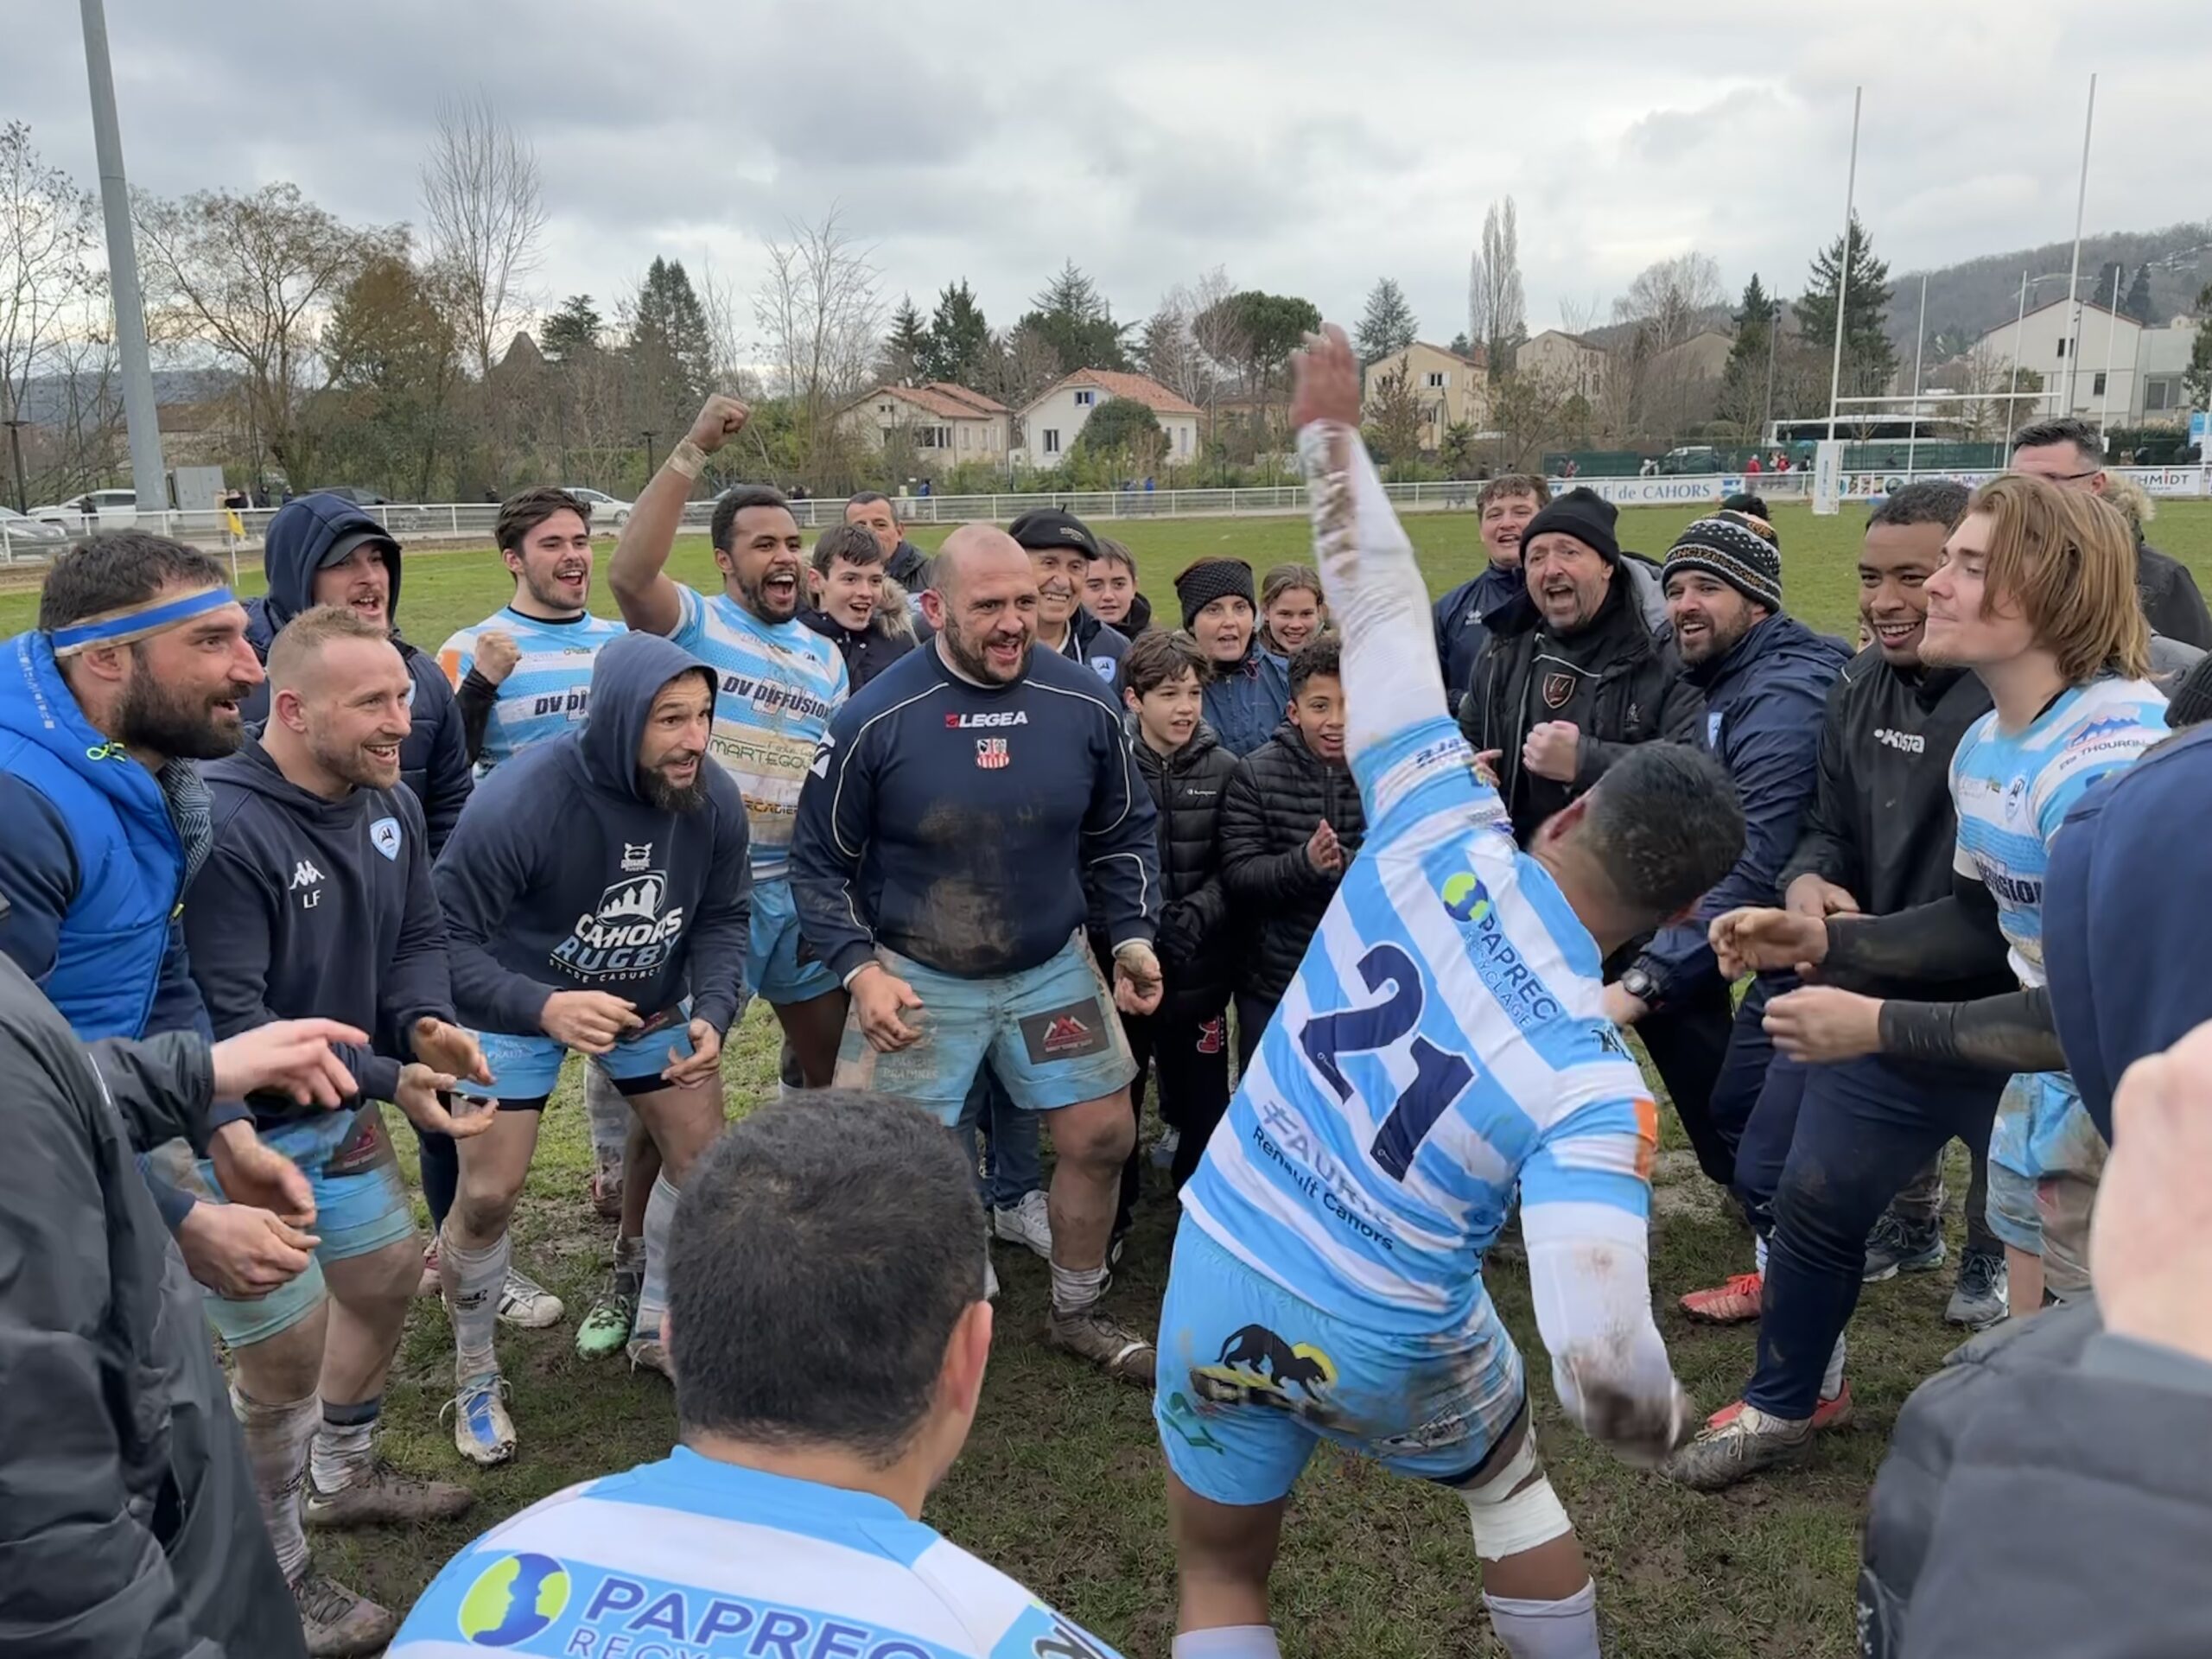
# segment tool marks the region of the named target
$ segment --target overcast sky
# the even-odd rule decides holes
[[[439,97],[485,88],[537,147],[551,221],[539,287],[549,297],[589,291],[607,314],[656,253],[711,265],[741,289],[759,273],[762,240],[836,204],[874,247],[888,301],[968,276],[995,327],[1009,323],[1065,257],[1097,278],[1119,317],[1142,318],[1168,287],[1221,264],[1236,284],[1302,295],[1349,323],[1377,276],[1397,277],[1436,341],[1465,327],[1467,258],[1491,199],[1516,197],[1531,329],[1556,325],[1563,302],[1604,307],[1650,260],[1695,248],[1714,255],[1732,291],[1755,269],[1784,296],[1800,291],[1810,253],[1840,225],[1853,85],[1866,86],[1857,200],[1878,249],[1898,272],[2070,235],[2088,73],[2101,73],[2088,214],[2090,230],[2142,229],[2212,215],[2203,130],[2212,63],[2203,0],[1864,0],[1846,8],[1591,0],[1557,8],[1384,0],[1113,0],[1060,3],[584,0],[107,0],[126,160],[134,183],[166,194],[288,179],[352,222],[416,219],[417,170]],[[0,26],[0,118],[28,119],[44,154],[94,181],[77,7],[21,0]]]

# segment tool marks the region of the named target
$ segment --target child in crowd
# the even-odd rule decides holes
[[[1287,677],[1288,659],[1317,634],[1329,626],[1318,572],[1306,563],[1287,563],[1273,567],[1263,578],[1260,598],[1260,645],[1274,659]]]
[[[1225,747],[1242,758],[1266,743],[1287,701],[1288,689],[1282,671],[1261,646],[1256,630],[1256,594],[1251,567],[1241,559],[1217,556],[1197,559],[1175,578],[1184,626],[1197,644],[1213,673],[1205,692],[1205,716]]]
[[[1110,537],[1098,537],[1098,556],[1090,563],[1085,579],[1084,601],[1093,615],[1130,641],[1153,626],[1149,600],[1136,589],[1136,569],[1133,555],[1126,545]]]
[[[916,639],[905,590],[889,577],[880,541],[865,525],[849,523],[824,531],[813,548],[808,579],[810,604],[800,611],[799,620],[805,626],[833,641],[845,662],[852,690],[855,692],[891,663],[913,648]]]
[[[1359,792],[1346,766],[1338,636],[1325,631],[1310,640],[1289,660],[1287,716],[1271,738],[1241,761],[1224,791],[1221,813],[1220,871],[1233,914],[1244,926],[1235,990],[1240,1071],[1249,1058],[1365,832]]]

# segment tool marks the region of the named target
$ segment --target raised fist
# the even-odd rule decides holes
[[[747,404],[734,397],[719,393],[710,395],[688,434],[689,440],[705,454],[715,453],[744,427],[751,413]]]

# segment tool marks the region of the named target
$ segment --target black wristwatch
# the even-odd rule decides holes
[[[1658,994],[1657,983],[1649,973],[1639,966],[1632,966],[1622,974],[1618,982],[1624,990],[1649,1008],[1656,1007]]]

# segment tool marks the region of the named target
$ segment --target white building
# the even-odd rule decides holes
[[[2030,310],[2019,323],[2008,322],[1987,332],[1979,343],[1992,360],[2009,371],[2014,363],[2041,376],[2044,395],[2032,405],[2022,397],[2011,424],[2069,414],[2115,424],[2135,424],[2144,412],[2145,390],[2138,365],[2143,339],[2147,331],[2133,320],[2090,302],[2082,304],[2077,359],[2073,304],[2061,300]],[[2070,369],[2071,401],[2068,397]]]
[[[1140,374],[1087,368],[1068,374],[1019,411],[1020,438],[1014,454],[1018,462],[1043,468],[1059,466],[1096,406],[1115,398],[1129,398],[1152,408],[1165,436],[1164,466],[1173,467],[1189,464],[1197,455],[1201,411],[1162,384]]]
[[[872,451],[880,454],[897,432],[905,431],[931,473],[972,461],[1003,466],[1008,445],[1010,410],[983,394],[947,381],[921,385],[882,385],[849,403],[839,413],[840,423],[863,439]]]

